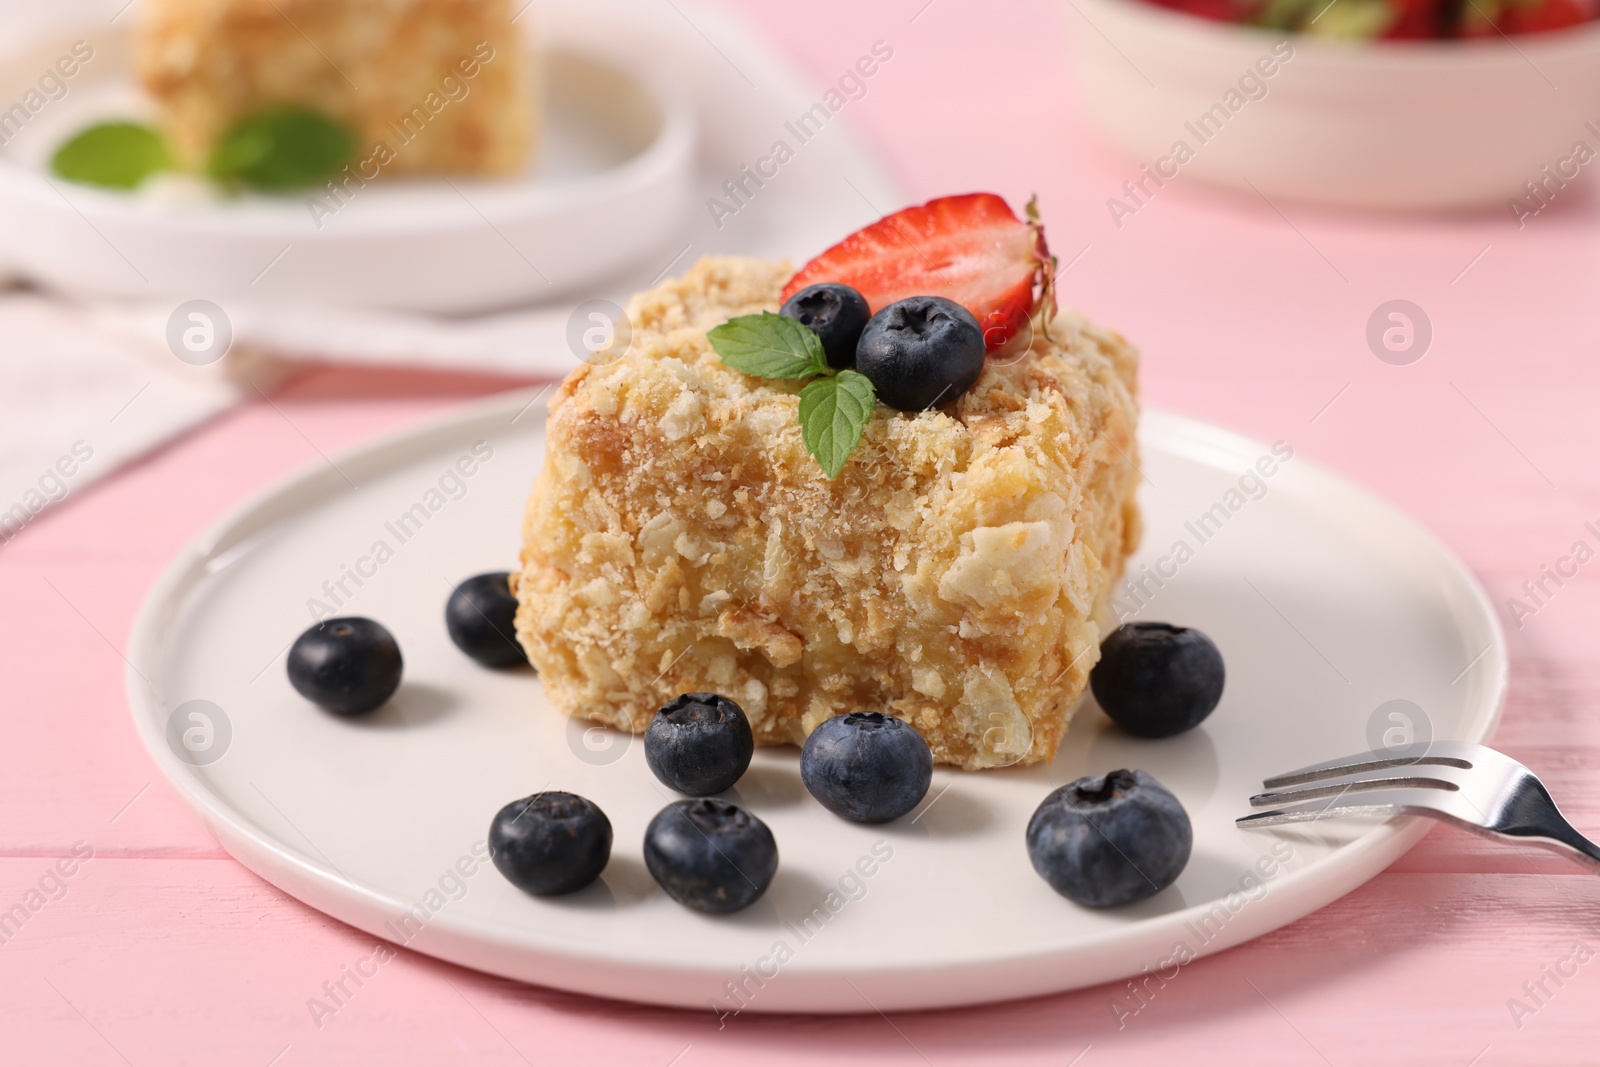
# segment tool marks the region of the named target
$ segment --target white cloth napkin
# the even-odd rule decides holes
[[[238,388],[224,379],[219,367],[195,368],[177,361],[166,349],[116,331],[105,331],[72,305],[21,292],[0,298],[0,497],[0,546],[10,541],[44,509],[176,435],[230,407],[238,399]]]
[[[438,317],[305,304],[229,303],[235,350],[216,367],[191,368],[169,353],[164,337],[174,298],[137,303],[78,303],[70,295],[0,290],[0,514],[20,518],[14,504],[44,506],[253,394],[260,376],[297,361],[484,370],[532,377],[564,375],[577,361],[565,338],[571,303],[535,306],[469,318]],[[830,87],[799,75],[787,60],[730,14],[679,0],[534,0],[530,17],[565,23],[566,37],[588,36],[596,48],[647,66],[694,99],[702,132],[696,187],[708,200],[746,164],[764,154],[788,121],[814,107]],[[708,254],[727,251],[801,259],[901,203],[898,190],[850,127],[848,108],[733,220],[716,220],[703,204],[685,205],[693,214],[682,254],[664,271],[655,263],[624,273],[600,293],[617,301]],[[17,0],[0,0],[0,40],[16,41],[62,20]],[[80,5],[108,19],[122,3]],[[73,445],[93,453],[85,462],[71,462]],[[0,544],[10,539],[0,518]]]

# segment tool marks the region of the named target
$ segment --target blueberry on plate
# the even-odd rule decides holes
[[[387,629],[375,621],[359,617],[329,618],[301,633],[288,652],[287,669],[290,682],[302,696],[330,712],[343,716],[358,716],[374,710],[390,698],[400,685],[403,663],[397,642]]]
[[[509,588],[510,572],[491,572],[468,578],[454,588],[446,604],[445,615],[448,633],[454,644],[471,658],[486,667],[503,668],[528,664],[526,652],[517,641],[514,621],[518,605]]]
[[[489,831],[488,844],[493,864],[512,884],[531,894],[543,896],[572,893],[592,883],[608,864],[614,835],[607,816],[590,800],[568,792],[543,792],[512,802],[497,812]]]
[[[839,370],[855,366],[857,342],[871,315],[869,304],[858,291],[846,285],[833,283],[822,283],[808,286],[797,292],[784,303],[779,313],[809,327],[820,338],[829,366]]]
[[[938,296],[916,296],[888,305],[872,316],[863,331],[856,348],[856,369],[872,382],[879,400],[899,410],[914,411],[954,401],[976,381],[984,367],[986,348],[984,335],[975,317],[957,302]]]
[[[801,776],[806,789],[829,811],[856,822],[879,823],[896,819],[912,810],[926,794],[931,781],[932,759],[928,746],[916,729],[902,719],[875,712],[853,712],[823,720],[808,736],[801,753]]]
[[[736,783],[751,763],[754,747],[752,731],[743,710],[733,701],[713,693],[690,693],[679,696],[658,710],[644,734],[646,764],[661,782],[671,788],[695,797],[720,793]]]
[[[1057,892],[1079,904],[1094,907],[1112,907],[1145,899],[1172,885],[1187,864],[1192,848],[1192,827],[1181,802],[1146,771],[1115,770],[1101,777],[1084,777],[1049,794],[1031,817],[1026,833],[1029,855],[1035,869]]]
[[[644,859],[649,872],[671,898],[690,909],[713,914],[729,913],[745,908],[761,896],[770,885],[778,864],[777,846],[769,828],[757,817],[737,806],[718,799],[705,797],[674,802],[658,813],[647,827],[644,842]]]
[[[1121,625],[1101,644],[1101,658],[1090,672],[1090,685],[1098,703],[1108,716],[1128,733],[1147,738],[1164,738],[1191,729],[1205,719],[1219,703],[1224,688],[1225,672],[1222,656],[1212,641],[1198,630],[1156,622],[1136,622]]]

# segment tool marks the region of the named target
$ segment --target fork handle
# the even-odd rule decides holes
[[[1568,827],[1569,833],[1558,836],[1548,831],[1523,838],[1529,843],[1577,860],[1595,873],[1600,874],[1600,846]]]
[[[1506,814],[1510,818],[1493,829],[1505,837],[1513,837],[1578,861],[1600,874],[1600,847],[1573,828],[1541,782],[1531,780]]]

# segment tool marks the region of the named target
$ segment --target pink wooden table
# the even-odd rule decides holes
[[[1320,913],[1239,949],[1194,964],[1134,1016],[1120,986],[985,1008],[883,1018],[735,1018],[720,1030],[712,1014],[650,1009],[523,987],[405,953],[319,1029],[306,1003],[374,942],[281,894],[231,860],[158,777],[135,737],[124,700],[121,655],[135,610],[160,567],[195,533],[263,483],[335,449],[505,385],[504,381],[312,373],[70,500],[0,550],[0,767],[0,910],[43,888],[50,898],[0,950],[0,1062],[81,1064],[616,1063],[655,1065],[986,1062],[1012,1064],[1235,1063],[1244,1058],[1279,1065],[1591,1065],[1600,1055],[1600,880],[1554,858],[1495,847],[1442,827],[1385,874]],[[1076,116],[1063,62],[1066,35],[1086,31],[1069,4],[953,0],[744,6],[815,77],[818,95],[879,38],[896,53],[850,110],[918,197],[979,188],[1043,197],[1053,245],[1065,261],[1064,298],[1143,346],[1146,401],[1293,446],[1370,487],[1418,517],[1466,559],[1501,604],[1582,541],[1600,547],[1584,522],[1600,519],[1599,402],[1600,206],[1577,188],[1519,230],[1506,210],[1442,218],[1353,217],[1211,193],[1180,178],[1118,230],[1104,203],[1137,168],[1097,147]],[[1600,831],[1600,562],[1580,569],[1516,627],[1506,615],[1512,652],[1511,697],[1496,743],[1540,772],[1580,826]],[[1372,309],[1396,297],[1417,302],[1434,325],[1432,350],[1408,367],[1379,362],[1363,338]],[[79,841],[94,853],[59,882],[50,874]]]

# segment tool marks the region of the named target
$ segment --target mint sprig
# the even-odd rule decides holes
[[[52,157],[51,168],[57,175],[69,181],[122,190],[136,189],[150,175],[172,167],[171,157],[159,133],[144,124],[117,121],[95,124],[79,132],[63,144]]]
[[[795,320],[769,312],[735,318],[708,331],[708,338],[724,363],[746,374],[767,379],[796,379],[831,374],[820,340],[812,330]]]
[[[708,339],[725,364],[745,374],[768,379],[813,379],[801,390],[798,413],[803,443],[830,480],[836,477],[858,445],[876,404],[875,390],[870,380],[855,370],[836,370],[828,365],[821,341],[813,331],[797,321],[768,311],[757,315],[739,316],[707,332]]]
[[[817,460],[830,480],[836,477],[858,444],[876,403],[874,388],[870,380],[857,371],[845,369],[832,376],[817,378],[806,385],[800,393],[799,416],[803,440],[808,450]]]
[[[279,191],[317,185],[337,173],[351,158],[357,146],[356,135],[348,126],[314,110],[297,107],[274,107],[247,116],[222,135],[207,166],[211,177],[223,181],[233,181],[260,190]]]

